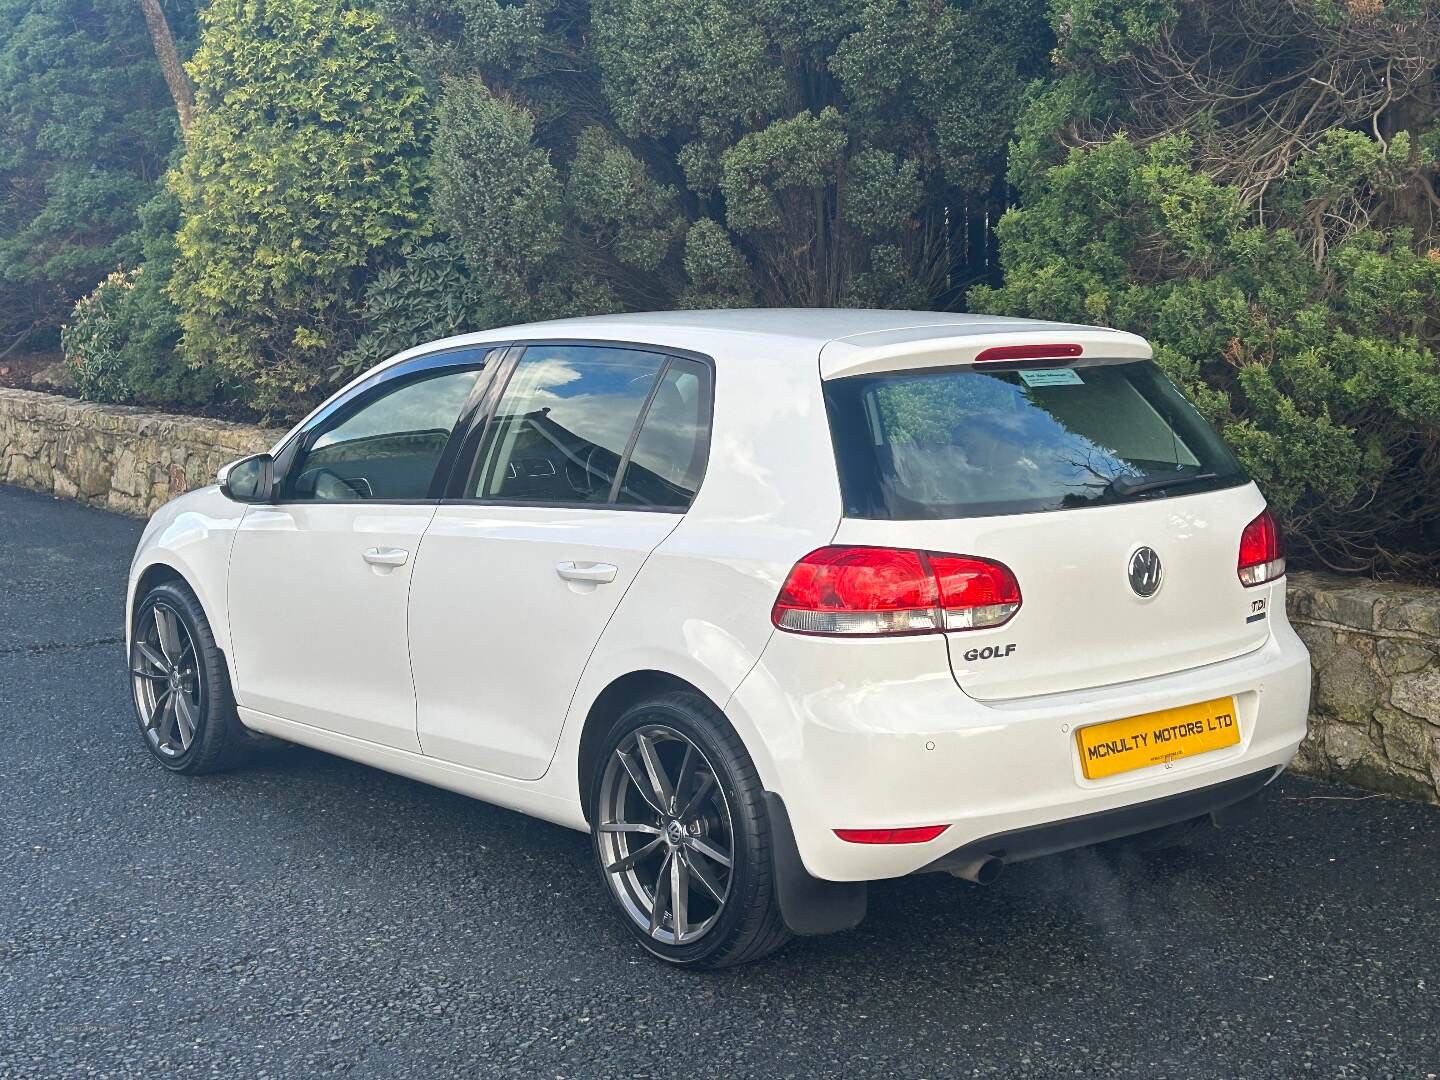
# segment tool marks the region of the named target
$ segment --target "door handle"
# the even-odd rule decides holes
[[[408,561],[409,553],[406,549],[372,547],[363,552],[362,558],[370,565],[396,567],[403,566]]]
[[[556,563],[555,569],[559,577],[567,581],[599,584],[613,582],[618,572],[618,568],[614,564],[598,563],[578,564],[571,561]]]

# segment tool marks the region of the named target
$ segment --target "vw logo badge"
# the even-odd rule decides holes
[[[1131,554],[1128,566],[1128,578],[1130,586],[1137,596],[1144,598],[1152,597],[1161,586],[1163,576],[1161,560],[1157,552],[1149,546],[1141,546]]]

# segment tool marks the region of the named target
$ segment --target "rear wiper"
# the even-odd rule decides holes
[[[1175,486],[1191,484],[1217,479],[1219,475],[1213,472],[1193,473],[1184,473],[1179,472],[1158,476],[1140,476],[1136,477],[1118,476],[1109,481],[1108,488],[1115,494],[1123,498],[1146,492]]]

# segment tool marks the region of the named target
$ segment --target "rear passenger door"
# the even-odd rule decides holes
[[[541,343],[512,350],[480,422],[472,429],[445,500],[427,530],[411,584],[410,647],[417,696],[419,741],[426,755],[518,779],[536,779],[546,772],[572,695],[593,646],[650,552],[676,526],[699,486],[709,446],[711,371],[706,361],[635,347]]]

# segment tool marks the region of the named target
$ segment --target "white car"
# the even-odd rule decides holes
[[[852,310],[761,310],[605,316],[498,329],[415,347],[351,382],[265,453],[227,465],[217,485],[183,495],[156,513],[144,533],[129,576],[128,653],[140,728],[154,756],[173,772],[202,773],[236,761],[255,732],[321,749],[593,834],[596,865],[623,922],[652,954],[679,965],[718,966],[759,958],[790,937],[851,928],[865,914],[867,881],[933,870],[987,883],[1006,863],[1131,836],[1152,847],[1249,812],[1294,755],[1307,725],[1310,659],[1286,619],[1283,550],[1264,499],[1214,433],[1152,362],[1146,340],[1110,329],[959,314]]]

